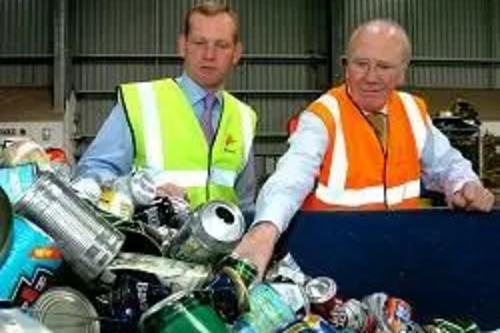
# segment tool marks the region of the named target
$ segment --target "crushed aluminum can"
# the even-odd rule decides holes
[[[287,253],[284,258],[277,262],[272,265],[267,271],[265,281],[272,281],[281,282],[290,281],[300,285],[304,285],[308,279],[308,278],[302,271],[300,267],[296,262],[290,253]]]
[[[363,303],[355,299],[350,299],[338,307],[334,309],[330,321],[336,329],[348,329],[363,332],[373,332],[375,327],[374,318],[370,313],[368,307]]]
[[[142,271],[156,275],[161,282],[172,289],[172,293],[182,290],[188,292],[200,288],[210,277],[212,273],[211,269],[207,266],[179,261],[162,257],[122,252],[113,260],[106,270],[112,273],[116,270],[127,270]]]
[[[412,320],[412,311],[411,307],[408,303],[401,299],[393,297],[389,297],[386,301],[385,306],[385,322],[389,329],[393,332],[399,332],[403,331],[406,327]]]
[[[374,317],[377,327],[386,332],[399,332],[405,329],[407,324],[411,323],[411,306],[403,300],[394,297],[390,297],[384,293],[374,293],[363,298],[363,303],[368,307],[369,311]]]

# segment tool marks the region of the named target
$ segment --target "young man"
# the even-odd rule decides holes
[[[118,90],[117,103],[95,139],[78,164],[77,177],[81,178],[90,177],[107,179],[129,173],[133,168],[144,169],[153,175],[159,195],[185,196],[193,207],[212,199],[220,199],[238,204],[244,211],[253,209],[255,190],[254,157],[252,144],[255,132],[256,114],[250,107],[223,90],[225,80],[241,57],[242,45],[239,39],[239,26],[237,14],[225,5],[208,2],[196,5],[186,14],[183,33],[178,37],[178,49],[183,61],[183,74],[175,79],[168,78],[147,82],[121,84]]]

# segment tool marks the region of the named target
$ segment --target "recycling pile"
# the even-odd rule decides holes
[[[0,332],[146,332],[218,332],[264,333],[269,332],[337,332],[402,333],[406,332],[447,333],[480,332],[479,328],[471,320],[449,320],[437,318],[428,323],[416,323],[412,317],[412,308],[405,300],[383,293],[373,293],[359,300],[337,293],[338,286],[331,277],[310,277],[303,273],[290,254],[274,260],[261,283],[257,281],[257,271],[252,263],[231,254],[246,230],[246,222],[235,205],[213,200],[192,210],[182,198],[167,197],[157,198],[152,175],[144,171],[136,171],[127,176],[109,180],[84,179],[70,180],[70,167],[58,152],[50,154],[29,141],[8,146],[2,151],[0,177],[2,211],[7,214],[0,235]]]

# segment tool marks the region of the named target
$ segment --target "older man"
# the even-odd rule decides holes
[[[494,199],[492,193],[485,189],[467,161],[432,124],[423,101],[411,95],[396,90],[404,81],[406,69],[411,59],[411,49],[408,37],[403,28],[395,22],[387,20],[372,20],[355,29],[349,41],[345,62],[345,84],[331,89],[307,107],[300,117],[295,131],[290,138],[288,151],[280,160],[274,173],[265,184],[257,199],[256,215],[253,227],[235,251],[253,261],[262,273],[270,260],[276,241],[298,209],[313,210],[394,209],[415,208],[419,206],[421,182],[429,189],[444,192],[450,206],[464,209],[486,211],[491,209]]]

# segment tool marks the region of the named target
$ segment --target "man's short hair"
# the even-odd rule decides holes
[[[190,20],[193,14],[197,13],[205,16],[212,17],[221,14],[228,14],[234,22],[235,26],[235,32],[234,41],[237,42],[239,41],[239,19],[237,13],[233,10],[226,4],[208,1],[208,2],[199,3],[195,5],[186,13],[184,21],[184,27],[183,34],[187,37],[190,31]]]
[[[403,60],[406,66],[408,65],[411,59],[412,53],[411,43],[407,33],[403,27],[397,22],[393,20],[389,19],[381,18],[373,19],[366,22],[357,27],[352,34],[348,42],[347,49],[347,57],[351,56],[353,42],[358,36],[362,32],[371,27],[375,25],[385,27],[393,28],[396,32],[402,44],[403,50]]]

